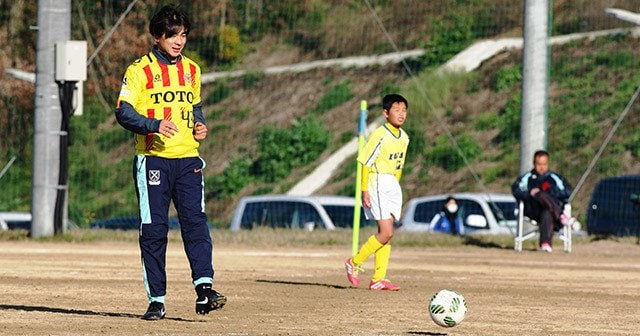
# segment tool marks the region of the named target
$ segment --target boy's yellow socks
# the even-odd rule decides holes
[[[377,250],[384,246],[384,245],[377,240],[373,234],[368,239],[362,246],[356,255],[353,257],[352,262],[357,265],[362,265],[370,255],[376,253]]]
[[[390,244],[386,244],[375,252],[375,261],[374,272],[372,277],[372,281],[374,282],[382,280],[386,277],[386,274],[390,256],[391,246]]]

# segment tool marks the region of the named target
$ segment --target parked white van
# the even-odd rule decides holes
[[[258,196],[248,196],[241,198],[235,209],[230,227],[230,231],[238,231],[242,229],[251,229],[259,227],[305,229],[311,231],[318,229],[332,230],[338,228],[350,228],[353,224],[355,197],[322,195],[304,196],[278,195],[260,195]],[[360,226],[372,225],[376,222],[366,220],[361,209]]]
[[[465,229],[465,234],[503,234],[514,235],[517,227],[517,201],[511,194],[491,193],[453,193],[413,198],[407,202],[398,230],[402,231],[423,232],[431,232],[430,223],[433,217],[442,210],[443,204],[448,196],[452,196],[457,199],[459,208],[458,213],[463,222]]]

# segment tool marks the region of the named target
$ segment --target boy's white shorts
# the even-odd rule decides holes
[[[402,204],[402,193],[400,185],[394,175],[384,174],[371,174],[369,181],[369,191],[371,202],[371,208],[363,207],[365,215],[368,220],[375,220],[388,219],[393,217],[395,221],[400,220]]]

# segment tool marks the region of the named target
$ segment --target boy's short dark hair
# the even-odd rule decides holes
[[[382,103],[383,109],[389,111],[393,104],[396,103],[404,103],[407,109],[409,107],[408,102],[404,97],[398,94],[388,94],[383,97],[383,99]]]
[[[179,10],[177,6],[173,5],[168,5],[161,8],[152,18],[149,25],[149,31],[153,37],[159,38],[163,36],[170,37],[178,34],[181,28],[184,28],[184,32],[188,35],[191,27],[190,21],[185,13]]]

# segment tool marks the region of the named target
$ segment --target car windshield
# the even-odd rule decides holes
[[[421,223],[430,223],[435,214],[436,214],[441,210],[442,206],[444,200],[435,200],[433,201],[428,201],[422,202],[416,205],[414,213],[414,219],[413,217],[414,222]]]
[[[350,228],[353,226],[354,214],[354,206],[338,205],[323,205],[323,207],[327,213],[336,227],[346,228]],[[366,226],[371,225],[375,222],[371,221],[367,221],[364,215],[364,212],[361,208],[360,221],[360,226]]]
[[[517,224],[516,210],[517,204],[514,202],[508,201],[510,202],[489,202],[490,207],[499,225],[504,226],[515,227]]]
[[[317,228],[325,228],[325,224],[321,219],[319,213],[308,203],[293,201],[259,201],[249,203],[246,205],[241,222],[242,229],[250,229],[256,227],[265,226],[273,228],[302,228],[307,223],[315,223]]]

